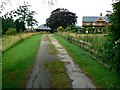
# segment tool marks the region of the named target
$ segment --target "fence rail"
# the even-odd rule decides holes
[[[62,34],[58,34],[58,32],[56,35],[61,37],[70,42],[71,43],[83,48],[87,51],[89,52],[90,56],[96,60],[98,62],[107,68],[111,68],[106,64],[104,63],[97,57],[100,57],[101,59],[102,56],[99,52],[93,49],[93,44],[91,44],[91,43],[80,40],[77,39],[73,37],[69,36],[63,36]]]

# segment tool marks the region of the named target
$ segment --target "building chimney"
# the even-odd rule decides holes
[[[101,18],[102,17],[102,13],[100,13]]]

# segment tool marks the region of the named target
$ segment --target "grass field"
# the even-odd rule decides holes
[[[113,88],[118,87],[120,88],[119,82],[116,74],[111,71],[107,69],[97,62],[92,58],[91,58],[89,54],[81,48],[78,47],[74,45],[59,37],[55,35],[54,36],[59,42],[68,52],[71,56],[75,62],[76,63],[77,63],[87,76],[91,78],[92,79],[94,84],[99,88]]]
[[[34,62],[34,59],[38,50],[40,42],[41,36],[42,35],[38,34],[33,36],[32,36],[29,38],[23,41],[11,48],[5,52],[4,51],[3,58],[3,63],[2,61],[3,67],[3,88],[23,88],[25,85],[26,78],[27,80],[29,76],[28,76],[31,70],[31,68]]]

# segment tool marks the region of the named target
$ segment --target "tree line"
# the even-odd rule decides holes
[[[2,34],[5,34],[9,28],[15,28],[17,32],[22,32],[26,30],[27,31],[26,27],[27,25],[28,29],[31,29],[32,31],[33,26],[38,24],[37,20],[34,18],[34,15],[37,13],[35,11],[31,11],[29,8],[32,6],[30,5],[26,2],[24,2],[24,5],[19,6],[17,9],[6,13],[2,16]]]

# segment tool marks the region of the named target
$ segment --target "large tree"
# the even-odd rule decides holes
[[[63,26],[61,27],[65,28],[69,25],[75,25],[75,24],[77,21],[77,17],[75,13],[69,11],[69,10],[62,8],[63,9],[59,8],[51,12],[51,14],[49,18],[47,18],[46,23],[47,27],[48,26],[53,30],[57,29],[59,26]]]

